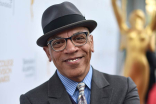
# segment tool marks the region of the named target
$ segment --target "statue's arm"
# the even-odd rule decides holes
[[[153,33],[150,37],[149,45],[148,49],[153,52],[156,50],[156,43],[155,45],[156,41],[156,34]]]
[[[152,17],[151,24],[150,22],[149,26],[152,32],[155,31],[156,31],[156,11],[154,11]]]
[[[122,14],[121,10],[118,5],[117,6],[116,0],[111,0],[112,2],[112,4],[115,16],[120,30],[121,36],[120,40],[121,38],[120,43],[120,50],[126,49],[125,48],[126,43],[125,40],[125,33],[128,29],[127,25],[126,24],[125,20]]]
[[[116,0],[112,0],[112,4],[115,15],[115,16],[117,20],[117,22],[121,33],[122,35],[123,31],[126,31],[128,28],[121,14],[121,11],[116,2]]]
[[[151,35],[150,36],[149,46],[148,49],[153,52],[154,52],[156,48],[156,43],[155,45],[156,41],[155,38],[156,40],[155,36],[156,38],[156,33],[155,35],[156,31],[156,11],[154,11],[152,17],[152,19],[150,23],[146,28],[147,34]]]

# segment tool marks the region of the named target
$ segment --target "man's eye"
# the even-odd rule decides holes
[[[65,40],[57,40],[58,41],[54,41],[52,44],[53,46],[60,45],[64,44]]]
[[[74,40],[79,40],[84,39],[84,37],[78,37]]]
[[[54,42],[53,45],[61,44],[61,42],[59,40],[58,42]]]

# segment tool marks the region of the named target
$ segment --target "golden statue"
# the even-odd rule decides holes
[[[151,22],[145,27],[144,28],[145,22],[145,17],[144,13],[140,10],[135,10],[130,14],[129,21],[131,26],[129,29],[127,25],[126,26],[125,15],[119,7],[116,2],[116,0],[112,0],[113,9],[115,14],[120,31],[122,39],[121,40],[120,49],[125,49],[126,51],[126,58],[124,66],[124,76],[129,77],[131,77],[137,86],[141,104],[144,104],[145,97],[146,91],[148,87],[149,77],[149,66],[148,62],[146,58],[146,54],[147,50],[155,52],[155,36],[154,32],[156,29],[156,18],[155,14],[156,12],[153,12],[153,14]],[[124,2],[127,0],[123,0]]]

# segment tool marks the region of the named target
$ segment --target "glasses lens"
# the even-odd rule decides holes
[[[79,34],[78,34],[72,37],[72,39],[73,43],[77,46],[80,46],[85,44],[87,40],[86,34],[85,33],[81,33]]]
[[[57,51],[62,50],[65,48],[66,44],[66,40],[64,39],[56,39],[52,41],[51,44],[52,48]]]

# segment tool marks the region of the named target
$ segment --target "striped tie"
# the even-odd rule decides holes
[[[86,84],[82,82],[80,83],[79,83],[77,87],[79,90],[78,104],[87,104],[87,103],[84,93],[85,85]]]

